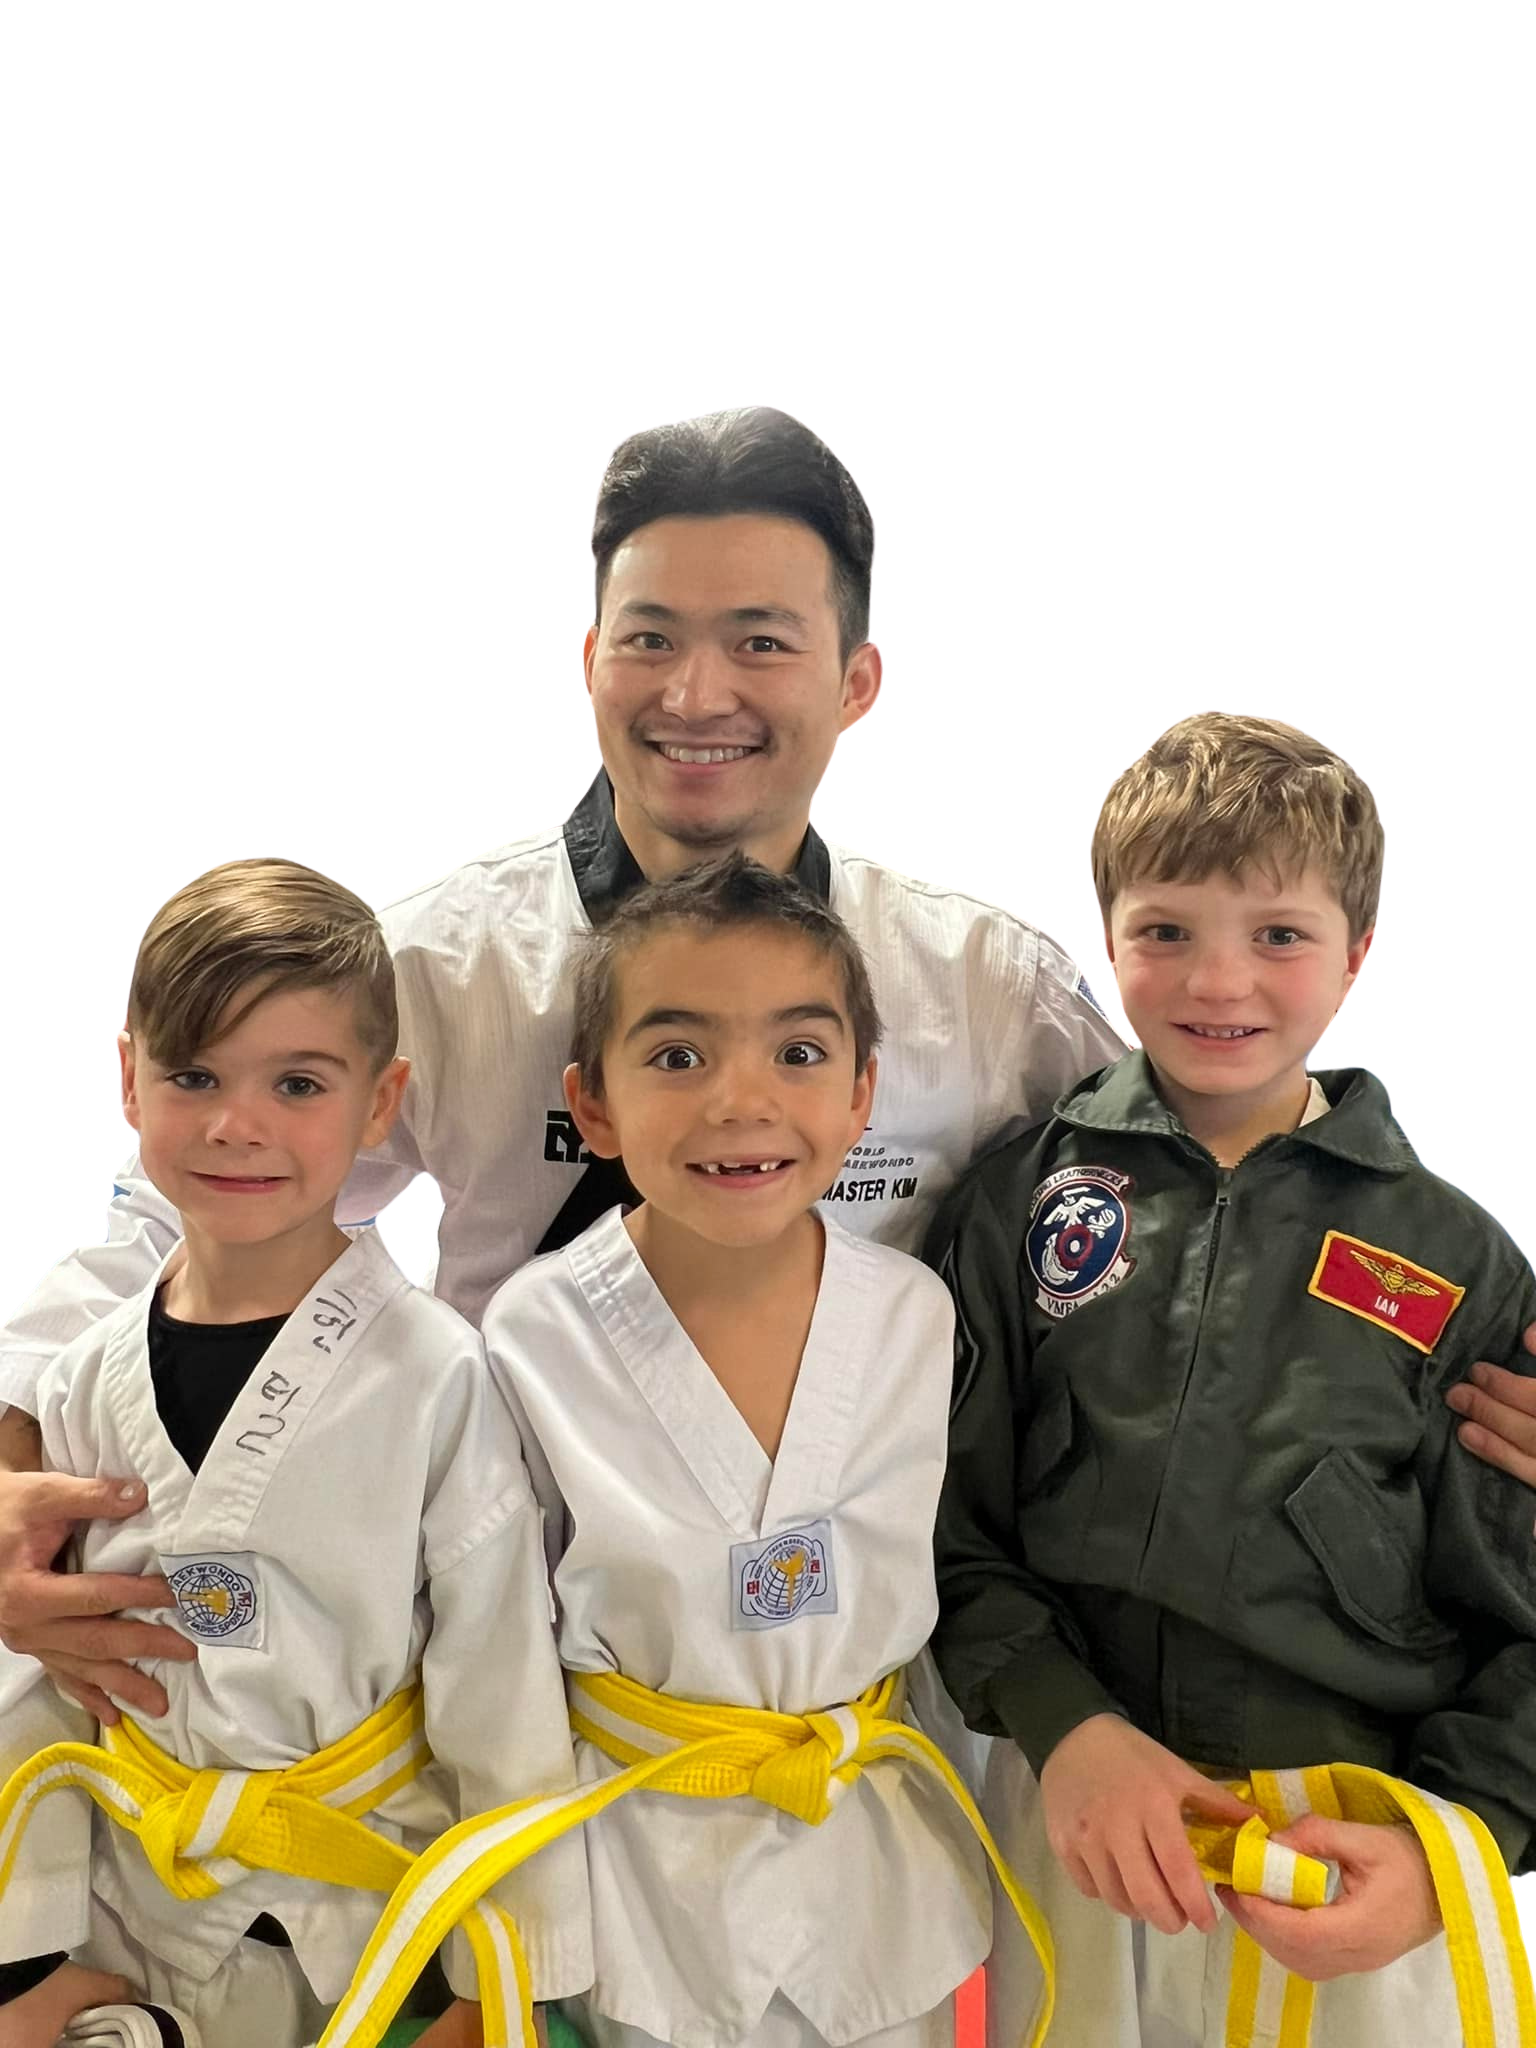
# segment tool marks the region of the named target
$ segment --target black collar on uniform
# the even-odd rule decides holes
[[[616,823],[611,785],[605,771],[600,772],[563,827],[564,841],[584,910],[592,924],[646,880]],[[808,828],[792,869],[793,877],[824,903],[830,898],[831,868],[829,851],[813,827]]]

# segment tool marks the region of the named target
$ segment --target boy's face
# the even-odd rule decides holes
[[[682,927],[662,928],[638,942],[619,962],[615,1024],[605,1049],[602,1095],[586,1095],[574,1066],[566,1074],[567,1097],[590,1147],[606,1157],[621,1153],[628,1174],[651,1208],[716,1245],[738,1247],[773,1241],[826,1192],[867,1123],[875,1063],[858,1071],[840,971],[812,942],[794,931],[751,925],[705,935]]]
[[[1298,1088],[1308,1057],[1360,971],[1371,936],[1351,942],[1346,915],[1324,876],[1310,869],[1275,882],[1258,872],[1237,881],[1219,874],[1191,883],[1138,882],[1124,889],[1113,904],[1107,936],[1122,1003],[1133,1030],[1163,1081],[1193,1096],[1248,1097],[1256,1110]]]
[[[281,991],[259,1000],[239,1024],[180,1069],[163,1069],[125,1034],[122,1045],[124,1115],[139,1135],[142,1164],[157,1189],[180,1210],[189,1230],[220,1244],[259,1244],[314,1225],[329,1228],[334,1200],[360,1149],[380,1143],[394,1119],[409,1066],[399,1058],[378,1073],[358,1036],[354,1000],[347,991],[298,990]],[[250,997],[246,990],[230,1006],[235,1010]]]

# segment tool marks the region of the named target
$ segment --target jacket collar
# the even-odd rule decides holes
[[[1306,1146],[1374,1171],[1398,1174],[1418,1165],[1417,1156],[1392,1116],[1388,1095],[1381,1083],[1365,1070],[1346,1069],[1319,1073],[1317,1077],[1331,1105],[1330,1112],[1286,1135],[1277,1144]],[[1196,1143],[1158,1095],[1147,1056],[1138,1049],[1084,1082],[1059,1101],[1056,1114],[1072,1126],[1090,1130],[1140,1133],[1174,1140],[1186,1146]]]
[[[620,901],[644,884],[645,878],[616,823],[611,785],[605,771],[600,772],[562,828],[566,850],[587,919],[595,924]],[[813,827],[808,828],[792,870],[794,878],[824,903],[830,898],[831,866],[829,851]]]

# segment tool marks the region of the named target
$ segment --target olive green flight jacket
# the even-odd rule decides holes
[[[1369,1073],[1320,1074],[1331,1112],[1222,1169],[1162,1104],[1143,1054],[1135,1052],[1065,1096],[1050,1121],[979,1160],[940,1208],[925,1253],[950,1285],[958,1316],[949,1466],[936,1535],[941,1618],[933,1646],[944,1678],[973,1728],[1014,1738],[1037,1771],[1062,1736],[1092,1714],[1113,1710],[1192,1763],[1230,1773],[1347,1761],[1383,1769],[1476,1810],[1514,1869],[1536,1867],[1536,1495],[1463,1450],[1441,1396],[1479,1358],[1536,1373],[1520,1334],[1536,1317],[1536,1278],[1504,1231],[1471,1200],[1421,1167]]]

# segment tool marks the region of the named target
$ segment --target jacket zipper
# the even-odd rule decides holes
[[[1233,1167],[1219,1168],[1218,1188],[1212,1212],[1209,1242],[1203,1276],[1200,1309],[1191,1347],[1188,1366],[1169,1434],[1170,1453],[1176,1439],[1193,1380],[1203,1328],[1204,1317],[1214,1274],[1225,1214],[1229,1203]],[[1159,1489],[1159,1496],[1147,1533],[1137,1574],[1137,1586],[1139,1590],[1147,1558],[1154,1544],[1163,1509],[1163,1488]]]

